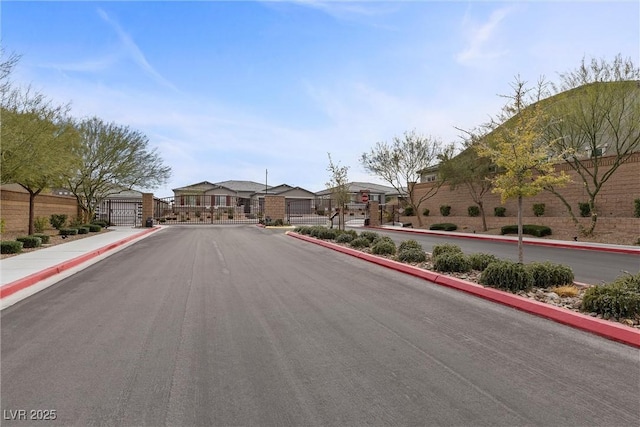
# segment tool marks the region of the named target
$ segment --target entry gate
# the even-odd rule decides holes
[[[263,217],[264,210],[262,201],[254,200],[232,196],[200,195],[183,195],[178,197],[156,198],[154,202],[154,215],[155,221],[161,224],[257,224]]]
[[[110,225],[119,226],[133,226],[133,227],[142,225],[142,199],[106,199],[98,207],[96,213],[96,218],[100,220],[107,221]]]
[[[286,216],[285,221],[291,225],[330,225],[331,205],[331,200],[323,200],[324,203],[319,203],[312,199],[286,199]]]

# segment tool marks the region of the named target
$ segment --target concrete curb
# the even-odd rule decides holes
[[[25,277],[6,284],[0,287],[0,299],[7,297],[13,294],[36,284],[41,281],[71,269],[91,259],[101,255],[141,237],[161,229],[160,227],[153,227],[136,234],[74,258],[56,265],[37,272]]]
[[[527,245],[567,248],[573,249],[632,254],[636,254],[640,255],[640,248],[632,248],[599,246],[595,246],[577,243],[550,242],[542,240],[540,241],[527,239],[523,243]],[[372,229],[384,231],[400,232],[427,235],[432,235],[464,239],[472,239],[493,241],[517,244],[517,240],[513,240],[495,236],[478,234],[463,234],[451,233],[428,230],[424,230],[420,231],[416,229],[391,228],[379,227],[365,227]]]
[[[292,232],[286,232],[287,235],[343,253],[407,274],[427,280],[437,284],[455,289],[495,302],[536,315],[631,346],[640,348],[640,330],[605,320],[591,317],[586,315],[546,304],[510,293],[491,288],[486,288],[480,285],[467,281],[425,270],[406,264],[362,252],[322,240]]]

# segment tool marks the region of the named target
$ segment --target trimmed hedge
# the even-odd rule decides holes
[[[523,224],[523,234],[532,235],[536,237],[542,237],[553,234],[550,227],[541,225],[527,224]],[[518,234],[518,225],[506,225],[501,228],[501,235],[510,234]]]
[[[449,216],[451,212],[451,206],[447,205],[441,205],[440,208],[440,212],[442,216]]]
[[[398,261],[403,262],[411,263],[412,262],[417,263],[426,261],[426,255],[424,251],[419,249],[413,248],[409,248],[402,251],[399,251],[397,257]]]
[[[62,228],[59,230],[59,234],[63,236],[68,236],[77,235],[78,233],[78,229],[74,228]]]
[[[436,245],[435,245],[432,250],[432,257],[436,257],[442,254],[447,253],[462,253],[462,251],[460,247],[456,245],[447,243]]]
[[[37,234],[33,234],[32,236],[40,238],[42,244],[46,244],[49,243],[50,239],[50,235],[42,233],[35,233]]]
[[[415,215],[413,207],[409,206],[408,206],[404,208],[403,216],[413,216]]]
[[[432,230],[450,231],[454,231],[457,229],[457,225],[450,223],[439,223],[437,224],[432,224],[429,229]]]
[[[527,267],[532,274],[534,279],[535,286],[547,288],[555,286],[569,285],[573,283],[574,275],[571,269],[567,266],[556,264],[549,262],[535,262],[527,265]]]
[[[434,268],[436,271],[447,272],[467,272],[471,270],[471,264],[468,258],[462,252],[445,252],[433,258]]]
[[[640,273],[633,275],[626,275],[619,278],[609,284],[590,287],[583,296],[581,310],[585,312],[595,312],[602,315],[606,319],[613,317],[616,318],[630,318],[636,316],[640,316]]]
[[[83,224],[82,227],[90,229],[89,230],[89,232],[99,232],[102,230],[102,226],[99,225],[94,223],[90,223],[92,224]]]
[[[33,248],[40,247],[42,243],[42,239],[38,237],[32,236],[22,236],[16,238],[16,241],[22,242],[23,244],[23,248]]]
[[[506,208],[502,206],[499,206],[494,208],[494,215],[497,217],[505,217],[506,212]]]
[[[534,285],[534,279],[532,273],[525,265],[510,261],[506,260],[490,263],[481,274],[479,281],[483,285],[513,292],[524,290],[526,291],[531,290]]]
[[[480,210],[479,206],[475,205],[472,205],[468,207],[468,215],[471,217],[478,217],[480,214]]]
[[[75,227],[78,231],[77,235],[78,234],[87,234],[89,233],[89,229],[88,227],[78,226],[79,227]]]
[[[545,207],[546,207],[544,203],[535,203],[537,204],[533,204],[533,212],[536,217],[543,216],[545,211]]]
[[[16,254],[21,252],[23,248],[23,243],[19,241],[13,240],[15,241],[1,241],[0,244],[0,253],[5,254]]]

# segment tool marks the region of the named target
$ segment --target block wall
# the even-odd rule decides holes
[[[5,232],[12,233],[28,233],[29,194],[20,192],[4,191],[0,191],[0,216],[5,222]],[[47,227],[51,228],[48,219],[51,214],[66,214],[70,220],[74,218],[78,215],[78,207],[76,199],[73,197],[48,195],[38,195],[35,199],[35,205],[34,218],[43,217],[47,218]]]

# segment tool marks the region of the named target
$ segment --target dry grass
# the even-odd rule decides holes
[[[566,285],[562,286],[559,286],[552,289],[552,291],[561,297],[577,297],[580,291],[576,286],[572,285]]]

